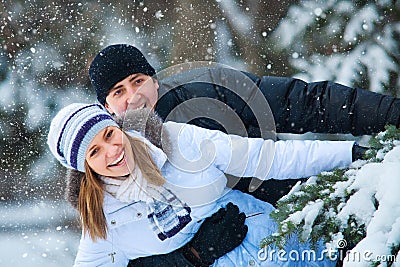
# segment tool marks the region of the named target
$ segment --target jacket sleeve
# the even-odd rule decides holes
[[[159,266],[182,267],[194,267],[196,266],[191,263],[184,257],[183,252],[179,249],[166,254],[150,256],[136,259],[134,260],[130,260],[128,266],[129,267],[138,267]]]
[[[351,88],[337,83],[326,81],[307,83],[298,79],[266,76],[259,78],[251,74],[246,73],[258,86],[262,93],[266,98],[274,116],[277,132],[296,133],[314,132],[323,133],[350,133],[354,135],[360,135],[376,133],[384,130],[384,126],[390,124],[400,126],[400,99],[391,96],[380,94],[363,89],[355,88]],[[247,109],[243,112],[249,112]]]
[[[354,142],[350,141],[309,141],[299,140],[279,141],[265,140],[261,138],[246,138],[235,135],[228,135],[216,130],[209,130],[192,125],[167,122],[166,126],[174,143],[178,144],[176,151],[170,161],[179,168],[188,171],[198,171],[206,168],[212,164],[225,173],[241,177],[256,177],[262,179],[274,178],[279,179],[298,178],[316,175],[323,171],[329,171],[335,168],[350,166],[352,159],[352,149]]]
[[[262,134],[270,120],[274,121],[277,133],[303,133],[307,132],[326,133],[350,133],[356,136],[384,131],[384,126],[388,124],[399,126],[400,122],[400,99],[362,89],[352,88],[336,83],[325,81],[308,83],[298,79],[268,76],[259,77],[250,73],[242,72],[226,68],[204,68],[194,73],[190,72],[160,82],[160,89],[167,90],[167,94],[162,94],[157,106],[157,112],[165,119],[168,115],[170,120],[181,122],[189,122],[200,127],[219,130],[243,136],[258,137],[266,137]],[[247,133],[230,129],[228,127],[239,123],[229,123],[235,118],[227,116],[231,111],[235,112],[246,129]],[[178,111],[173,110],[179,106]]]
[[[354,142],[350,141],[319,141],[299,140],[279,141],[265,140],[256,138],[248,139],[236,136],[229,136],[231,143],[224,146],[220,145],[221,150],[216,153],[215,161],[224,172],[233,175],[243,177],[255,177],[263,180],[272,178],[279,179],[284,179],[303,178],[318,174],[324,171],[330,171],[336,168],[348,167],[351,163],[351,150]],[[227,153],[223,152],[229,149],[233,152],[229,158],[226,157]]]

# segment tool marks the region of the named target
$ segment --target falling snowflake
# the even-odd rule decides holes
[[[156,18],[162,20],[160,19],[164,17],[164,15],[163,15],[161,10],[160,10],[156,12],[155,11],[155,16]]]

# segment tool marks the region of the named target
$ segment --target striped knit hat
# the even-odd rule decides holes
[[[68,168],[72,168],[82,172],[84,172],[85,155],[89,145],[97,133],[109,126],[118,126],[109,113],[99,104],[89,104],[75,103],[62,108],[51,122],[47,143],[52,153],[60,163]]]

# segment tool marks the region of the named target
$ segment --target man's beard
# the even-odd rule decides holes
[[[115,117],[116,122],[120,125],[121,129],[128,131],[130,130],[134,130],[140,133],[153,144],[161,149],[168,154],[171,150],[168,132],[163,129],[163,122],[160,116],[151,109],[149,108],[142,108],[144,109],[128,110],[124,113],[120,115]]]

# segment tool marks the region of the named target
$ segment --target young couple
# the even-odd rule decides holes
[[[257,138],[245,138],[191,125],[172,122],[163,123],[151,112],[151,108],[164,115],[181,102],[197,96],[198,88],[202,86],[209,97],[223,101],[246,119],[250,136],[257,135],[257,128],[245,107],[235,108],[240,102],[230,101],[229,90],[220,95],[221,88],[209,83],[197,83],[187,84],[173,88],[158,101],[158,89],[162,83],[151,77],[156,73],[138,49],[127,45],[117,45],[108,47],[98,54],[90,66],[90,77],[101,105],[73,104],[62,109],[53,120],[49,132],[48,143],[51,151],[60,162],[84,177],[71,176],[68,189],[70,202],[77,207],[81,216],[83,231],[75,266],[97,266],[102,265],[129,266],[206,266],[214,264],[220,266],[254,265],[283,266],[308,266],[335,265],[327,259],[321,262],[283,262],[276,258],[263,263],[257,259],[258,245],[262,238],[274,232],[275,225],[268,216],[273,209],[270,204],[238,191],[227,189],[225,173],[241,177],[257,177],[261,179],[281,179],[305,177],[338,167],[345,167],[358,157],[362,149],[350,142],[306,141],[274,141]],[[297,80],[272,77],[257,78],[250,74],[245,74],[255,82],[268,101],[274,102],[271,108],[276,121],[278,131],[288,131],[296,126],[286,124],[299,116],[298,124],[306,127],[292,132],[321,131],[321,116],[327,119],[334,117],[337,121],[321,132],[335,132],[343,125],[344,132],[366,134],[383,129],[384,124],[399,124],[399,99],[345,87],[332,83],[307,84]],[[378,110],[371,119],[357,123],[353,119],[371,115],[369,109],[363,110],[365,99],[371,100]],[[286,249],[301,251],[308,248],[307,244],[302,244],[293,237]],[[317,102],[320,110],[317,114],[310,113],[306,107]],[[126,131],[109,114],[121,115]],[[209,121],[200,119],[195,122],[202,126],[210,126]],[[260,190],[256,196],[263,200],[267,200]],[[345,104],[350,105],[352,113],[342,112],[347,108]],[[124,112],[130,105],[138,110]],[[302,112],[302,116],[291,112]],[[265,181],[260,188],[266,188]]]

